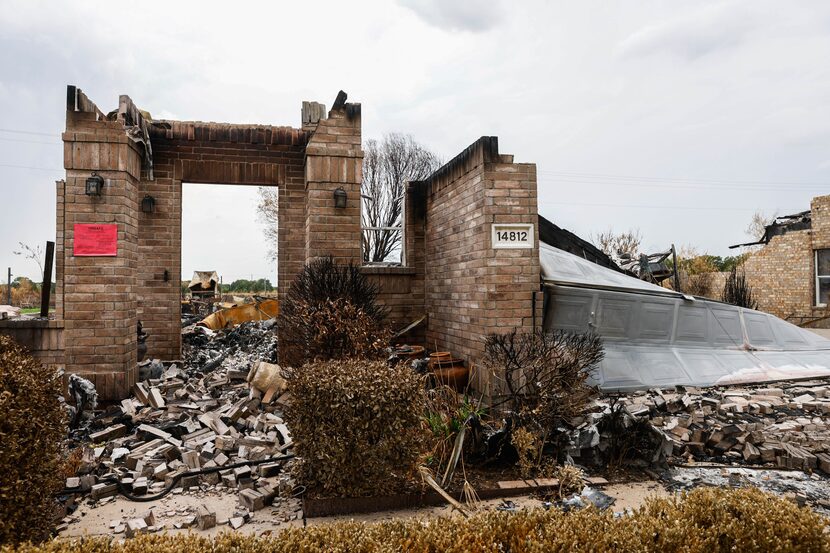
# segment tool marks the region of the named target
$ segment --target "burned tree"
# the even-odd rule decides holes
[[[743,267],[732,267],[729,275],[727,276],[722,294],[722,301],[737,306],[752,309],[757,309],[758,305],[757,301],[753,296],[751,287],[747,281]]]
[[[361,189],[362,207],[361,215],[364,264],[389,261],[396,251],[401,249],[404,210],[405,188],[407,182],[426,178],[441,164],[438,157],[413,140],[411,136],[398,134],[390,134],[385,136],[381,142],[370,140],[364,145],[363,178]]]

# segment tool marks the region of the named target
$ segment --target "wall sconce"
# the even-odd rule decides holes
[[[153,213],[155,208],[155,204],[156,202],[155,198],[148,194],[142,199],[141,204],[141,211],[145,213]]]
[[[347,193],[342,187],[338,187],[334,192],[334,200],[336,208],[345,208],[347,203]]]
[[[89,196],[101,196],[104,183],[104,179],[100,176],[93,172],[91,176],[86,179],[85,188],[85,194]]]

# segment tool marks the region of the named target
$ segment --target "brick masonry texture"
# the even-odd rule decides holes
[[[26,349],[44,364],[55,369],[64,369],[64,348],[63,325],[62,321],[52,320],[2,320],[0,324],[0,335],[9,336]]]
[[[68,110],[64,143],[66,179],[57,182],[57,327],[39,330],[43,337],[28,336],[46,363],[64,363],[68,373],[77,373],[94,381],[103,400],[126,398],[136,378],[136,324],[139,319],[148,333],[148,358],[177,359],[181,354],[180,315],[182,183],[231,184],[279,187],[278,292],[281,296],[305,262],[329,254],[339,262],[361,263],[360,192],[363,159],[360,104],[348,103],[341,96],[325,118],[322,104],[305,102],[301,128],[155,120],[147,126],[152,152],[152,175],[141,143],[125,124],[140,117],[129,111],[132,101],[122,95],[118,120],[110,120],[80,93]],[[490,239],[492,223],[531,223],[537,231],[536,165],[513,163],[512,156],[499,154],[496,137],[482,137],[426,180],[408,185],[405,220],[405,264],[398,267],[362,267],[362,271],[381,288],[380,301],[389,309],[391,326],[399,329],[425,314],[428,322],[406,336],[405,341],[449,351],[475,365],[481,361],[485,334],[533,326],[532,297],[540,288],[537,233],[531,249],[492,249]],[[118,227],[117,257],[74,257],[73,230],[75,223],[115,223]],[[102,197],[86,197],[83,186],[93,170],[108,180]],[[494,384],[490,377],[478,372],[473,384],[486,395]],[[333,192],[340,187],[347,193],[347,206],[336,209]],[[143,213],[139,205],[146,194],[156,199],[153,213]],[[207,239],[220,229],[205,229]]]
[[[141,169],[141,153],[135,143],[128,138],[120,122],[99,120],[95,113],[67,111],[66,131],[63,136],[66,181],[58,186],[58,221],[64,223],[58,230],[58,263],[57,312],[63,315],[64,362],[67,369],[93,381],[102,398],[114,398],[126,392],[134,384],[136,359],[136,306],[135,289],[138,264],[138,192]],[[114,257],[76,257],[72,255],[74,244],[74,225],[79,223],[116,224],[118,255]],[[102,197],[90,197],[85,194],[85,182],[92,172],[96,172],[106,180]]]
[[[811,326],[830,328],[830,321],[822,318],[830,315],[830,308],[815,306],[815,250],[830,248],[830,195],[813,198],[811,205],[811,229],[794,231],[772,238],[769,243],[752,254],[745,264],[746,277],[759,301],[759,309],[773,314],[796,324],[814,321]]]
[[[534,164],[515,164],[511,156],[499,155],[496,137],[483,137],[421,184],[426,202],[425,225],[425,307],[429,317],[427,344],[452,353],[475,365],[479,364],[484,351],[484,339],[487,334],[518,328],[530,329],[532,325],[532,294],[540,289],[536,185],[536,169]],[[491,225],[500,223],[532,223],[536,232],[533,249],[494,249],[490,243]],[[495,383],[483,370],[474,373],[474,384],[479,391],[490,394]]]

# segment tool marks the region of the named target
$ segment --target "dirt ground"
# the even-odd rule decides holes
[[[159,500],[141,503],[130,501],[122,497],[113,498],[96,507],[85,503],[73,514],[67,528],[59,533],[59,539],[69,539],[86,536],[110,536],[123,537],[124,533],[117,533],[118,527],[133,518],[141,518],[148,510],[152,509],[161,532],[173,534],[190,532],[210,536],[230,529],[227,522],[238,506],[236,493],[221,491],[172,493]],[[239,532],[258,535],[270,535],[288,527],[331,523],[346,520],[373,522],[404,518],[421,518],[453,516],[455,512],[448,506],[437,506],[403,510],[395,510],[346,516],[324,517],[307,519],[303,516],[299,500],[278,499],[274,505],[253,513],[250,521],[240,528]],[[601,489],[616,500],[612,508],[616,512],[638,507],[651,495],[665,496],[670,493],[657,480],[619,484],[609,484]],[[193,528],[176,528],[176,523],[181,524],[194,515],[201,503],[216,511],[218,524],[214,528],[203,531]],[[541,499],[526,495],[482,501],[481,509],[495,509],[504,502],[511,501],[519,509],[542,508],[544,503]]]

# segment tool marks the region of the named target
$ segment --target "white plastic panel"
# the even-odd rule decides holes
[[[768,314],[700,298],[690,301],[659,287],[598,266],[566,252],[542,245],[543,274],[550,292],[545,319],[546,330],[560,329],[581,332],[592,328],[604,338],[605,358],[596,372],[594,382],[606,390],[625,390],[677,385],[708,386],[830,376],[830,341]]]

